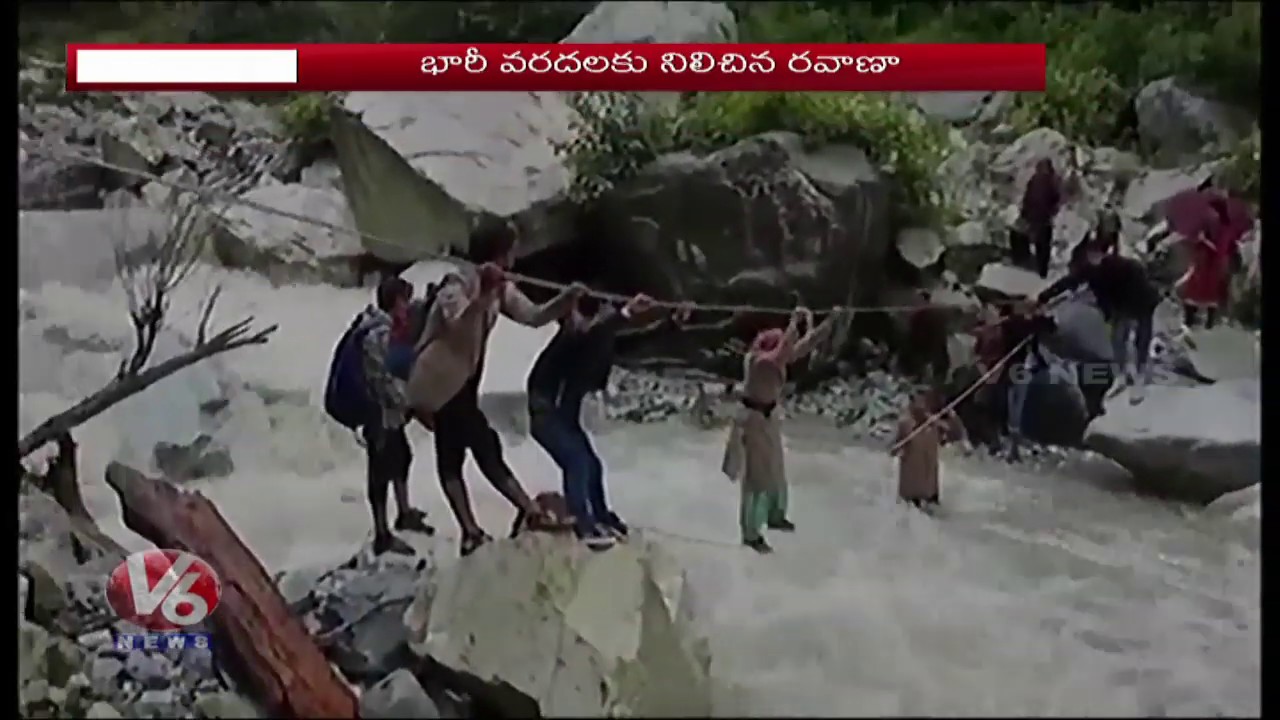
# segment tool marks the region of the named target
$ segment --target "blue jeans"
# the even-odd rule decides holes
[[[588,533],[611,515],[603,485],[603,465],[580,422],[581,399],[563,403],[557,408],[533,411],[530,416],[532,437],[551,457],[563,473],[563,492],[569,511],[574,515],[578,533]]]
[[[1113,320],[1111,337],[1114,361],[1117,367],[1116,372],[1117,376],[1123,376],[1128,355],[1130,337],[1133,341],[1135,366],[1140,379],[1146,381],[1147,366],[1153,334],[1153,317],[1149,314],[1139,318],[1118,317]]]
[[[1009,367],[1008,406],[1007,428],[1012,435],[1021,435],[1024,411],[1027,397],[1033,377],[1029,371],[1033,361],[1029,353],[1026,358],[1016,366]]]

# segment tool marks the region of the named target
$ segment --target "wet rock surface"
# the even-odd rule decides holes
[[[235,717],[261,717],[261,713],[238,693],[216,663],[212,648],[179,645],[177,640],[156,649],[123,647],[117,637],[140,631],[118,619],[106,602],[105,580],[124,555],[116,549],[99,546],[49,497],[25,484],[19,495],[19,716],[24,717],[153,718],[174,717],[230,718]]]

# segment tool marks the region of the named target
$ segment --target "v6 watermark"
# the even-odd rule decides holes
[[[111,573],[107,585],[107,601],[121,619],[150,632],[169,632],[188,628],[205,620],[217,607],[221,593],[220,580],[211,566],[201,558],[180,550],[152,549],[132,554]]]

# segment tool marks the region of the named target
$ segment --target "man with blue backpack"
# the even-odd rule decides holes
[[[374,526],[373,550],[375,554],[391,553],[414,555],[412,547],[391,533],[387,516],[388,484],[394,488],[398,513],[394,529],[433,534],[435,529],[426,522],[426,513],[409,505],[408,481],[413,454],[405,433],[408,409],[404,380],[396,376],[389,355],[395,339],[406,337],[411,320],[412,284],[399,277],[389,277],[377,287],[376,301],[360,314],[340,339],[331,365],[325,396],[325,406],[328,413],[346,427],[361,431],[367,454],[367,488]]]

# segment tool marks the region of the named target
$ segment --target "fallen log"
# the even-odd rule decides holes
[[[225,649],[225,662],[242,674],[241,681],[272,716],[300,718],[358,718],[357,701],[349,686],[338,676],[298,618],[292,614],[265,569],[228,524],[212,502],[199,493],[179,490],[166,481],[148,478],[136,470],[114,462],[106,470],[106,482],[120,497],[125,525],[159,547],[186,550],[206,560],[220,576],[222,594],[219,605],[209,619],[219,647]]]

